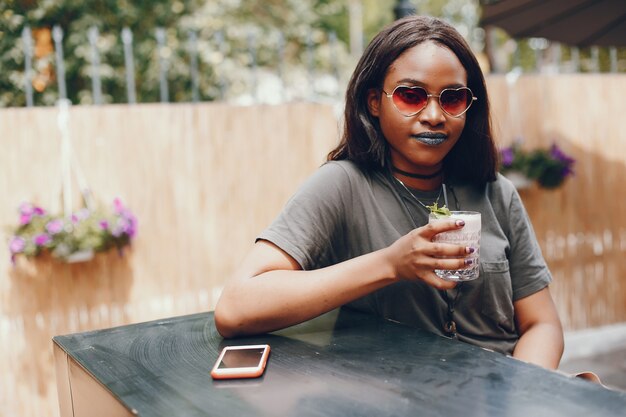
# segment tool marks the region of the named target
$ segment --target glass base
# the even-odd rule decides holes
[[[442,279],[449,281],[458,282],[476,280],[479,276],[479,269],[478,265],[471,268],[460,270],[435,270],[435,273]]]

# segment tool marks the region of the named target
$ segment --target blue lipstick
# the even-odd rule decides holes
[[[436,146],[441,144],[447,139],[447,135],[442,133],[428,132],[424,132],[416,135],[412,135],[412,138],[420,142],[430,146]]]

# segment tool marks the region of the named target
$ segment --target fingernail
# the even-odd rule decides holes
[[[473,259],[465,259],[465,264],[468,265],[472,265],[473,263]]]
[[[475,248],[471,247],[466,247],[465,252],[466,250],[466,253],[470,254],[475,252]]]
[[[465,221],[463,220],[456,220],[456,225],[459,226],[463,226],[465,225]]]

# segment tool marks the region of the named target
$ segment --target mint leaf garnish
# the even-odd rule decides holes
[[[447,217],[451,216],[451,212],[450,211],[446,206],[445,204],[439,208],[437,202],[434,202],[433,205],[427,206],[426,206],[430,211],[433,214],[438,218],[443,217]]]

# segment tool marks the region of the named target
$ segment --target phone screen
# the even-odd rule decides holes
[[[224,355],[218,366],[218,369],[224,369],[248,367],[258,367],[261,363],[265,348],[261,347],[254,348],[231,350],[227,350]]]

